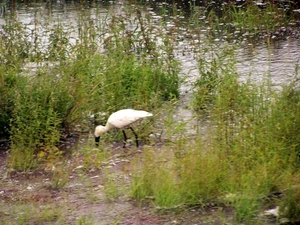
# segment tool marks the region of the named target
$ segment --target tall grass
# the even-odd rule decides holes
[[[62,23],[53,28],[45,24],[45,29],[50,31],[46,47],[30,41],[31,37],[27,27],[14,19],[8,19],[0,39],[0,75],[1,107],[0,122],[2,135],[10,135],[11,146],[10,167],[16,169],[26,171],[37,166],[39,162],[55,160],[53,156],[61,156],[60,150],[56,148],[62,131],[70,132],[91,127],[92,123],[105,122],[109,114],[117,109],[129,107],[159,112],[165,102],[179,97],[179,63],[173,58],[176,41],[175,28],[167,33],[151,23],[151,17],[143,14],[138,8],[128,8],[119,15],[111,15],[98,19],[83,11],[78,17],[78,27],[64,30]],[[237,221],[251,220],[257,214],[271,194],[275,192],[283,192],[284,198],[279,200],[282,214],[290,218],[296,218],[299,214],[299,190],[298,186],[299,170],[300,135],[298,131],[300,126],[299,84],[297,79],[279,91],[272,90],[267,78],[260,84],[238,82],[239,75],[235,67],[234,46],[214,46],[209,44],[210,48],[196,49],[199,75],[195,84],[192,106],[197,119],[208,121],[212,125],[205,128],[204,136],[200,132],[191,140],[186,137],[184,123],[177,123],[173,116],[163,115],[160,122],[167,125],[167,138],[174,139],[158,150],[151,147],[144,147],[144,155],[134,158],[132,163],[131,196],[140,201],[151,201],[158,209],[167,209],[188,206],[196,206],[205,207],[209,205],[234,206]],[[235,21],[238,26],[257,29],[257,22],[264,20],[271,30],[268,15],[249,6],[249,12],[245,18],[243,11],[235,8],[222,18]],[[84,167],[101,167],[101,162],[107,157],[106,153],[94,152],[86,152],[83,156]],[[114,182],[114,177],[108,173],[105,188],[108,200],[120,196],[119,188]],[[67,173],[57,170],[53,177],[53,186],[62,187],[66,184]],[[28,72],[29,62],[35,62],[35,70]],[[95,121],[90,121],[89,115],[99,113]],[[74,33],[77,34],[75,43],[70,41]],[[38,30],[33,30],[34,37],[38,38]]]
[[[224,8],[224,14],[220,20],[228,24],[232,24],[239,30],[244,30],[253,33],[260,31],[265,32],[271,32],[277,29],[279,25],[287,25],[291,18],[285,13],[283,8],[277,6],[276,4],[268,3],[265,8],[261,8],[251,2],[245,4],[245,7],[240,7],[230,3],[228,8]]]
[[[198,62],[200,74],[198,80],[195,84],[194,110],[198,118],[208,120],[212,126],[206,127],[204,137],[201,132],[194,142],[176,142],[159,153],[145,153],[143,164],[137,163],[136,173],[133,177],[132,190],[132,195],[141,201],[150,197],[157,206],[171,208],[186,205],[190,206],[197,205],[205,207],[212,204],[234,206],[237,221],[249,221],[262,210],[264,204],[272,193],[290,190],[292,194],[287,194],[287,198],[281,199],[283,212],[286,205],[290,218],[295,218],[298,214],[299,207],[289,196],[298,196],[298,182],[294,180],[299,176],[299,132],[295,131],[300,124],[295,115],[299,115],[299,90],[294,87],[299,85],[297,80],[284,87],[282,91],[275,91],[270,88],[270,82],[268,77],[261,85],[249,81],[242,83],[238,81],[238,74],[235,68],[234,48],[218,48],[218,52],[210,55],[206,54],[199,54]]]
[[[4,97],[0,102],[2,112],[0,116],[2,135],[9,134],[11,142],[11,166],[16,169],[26,170],[35,166],[36,159],[43,161],[45,151],[58,150],[54,147],[59,141],[61,131],[72,132],[77,127],[87,127],[92,125],[89,120],[88,115],[103,112],[104,118],[96,118],[98,123],[104,123],[110,113],[121,108],[131,108],[151,110],[155,110],[165,101],[179,97],[179,63],[171,56],[173,49],[173,36],[163,34],[159,28],[152,25],[150,20],[142,15],[139,9],[131,9],[123,15],[114,15],[94,17],[85,11],[79,11],[78,22],[78,29],[70,26],[66,28],[60,23],[53,27],[46,23],[39,23],[46,32],[45,39],[49,41],[43,46],[29,40],[40,40],[39,32],[41,27],[30,28],[14,19],[7,18],[4,33],[1,37],[1,76],[1,85],[0,90]],[[34,62],[34,71],[27,68],[29,62]],[[70,41],[72,36],[77,37],[75,42]],[[165,40],[159,44],[158,39]]]

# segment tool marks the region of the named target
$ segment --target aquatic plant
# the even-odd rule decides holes
[[[227,45],[217,48],[209,48],[211,52],[202,49],[198,56],[199,76],[195,84],[194,101],[192,106],[201,124],[210,124],[202,129],[192,141],[185,141],[185,137],[173,138],[173,143],[165,146],[162,151],[153,153],[151,149],[146,149],[144,158],[137,160],[133,174],[132,195],[141,202],[151,198],[158,209],[168,209],[196,205],[203,208],[213,206],[229,206],[235,208],[235,217],[237,221],[250,221],[254,219],[266,202],[271,194],[280,192],[285,193],[286,189],[291,190],[286,198],[280,200],[276,199],[276,204],[281,201],[283,210],[287,206],[285,214],[290,218],[295,218],[300,208],[290,196],[298,197],[298,191],[296,179],[299,175],[299,133],[295,130],[299,125],[299,120],[294,116],[299,115],[299,92],[297,87],[300,83],[297,79],[290,84],[283,87],[282,91],[272,89],[268,76],[260,85],[249,80],[244,83],[238,81],[238,74],[235,68],[235,57],[233,48]],[[159,180],[162,176],[165,180]]]
[[[73,132],[80,131],[94,122],[89,119],[87,115],[103,112],[108,114],[121,108],[129,108],[155,110],[164,102],[179,97],[179,64],[172,55],[174,42],[171,40],[175,37],[163,33],[159,28],[152,25],[150,19],[142,16],[139,8],[131,8],[123,15],[114,15],[94,17],[90,14],[80,10],[78,18],[78,29],[72,26],[64,27],[59,20],[57,26],[51,27],[48,22],[41,23],[33,28],[19,22],[14,18],[7,18],[7,24],[1,37],[1,70],[5,73],[1,73],[1,91],[5,98],[1,98],[0,104],[4,106],[0,117],[1,127],[5,128],[3,134],[9,134],[11,142],[11,167],[22,170],[32,168],[36,161],[44,161],[40,158],[47,158],[50,152],[57,154],[56,146],[59,142],[61,132]],[[45,38],[49,42],[40,42],[45,44],[36,44],[40,38],[40,25],[45,31]],[[107,118],[94,118],[100,123],[104,123]],[[160,45],[157,39],[165,40]],[[76,33],[75,41],[70,41]],[[108,27],[102,24],[108,22]],[[40,19],[34,16],[35,21]],[[43,19],[47,22],[47,16]]]

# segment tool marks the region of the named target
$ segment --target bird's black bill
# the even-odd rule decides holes
[[[95,145],[98,146],[99,146],[100,139],[100,135],[99,137],[95,137]]]

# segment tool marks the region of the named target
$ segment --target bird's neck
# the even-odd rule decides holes
[[[105,128],[104,126],[105,132],[106,132],[113,128],[113,126],[111,124],[107,123],[106,122]]]

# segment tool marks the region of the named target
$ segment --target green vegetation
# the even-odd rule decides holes
[[[144,149],[143,163],[136,163],[136,173],[133,177],[132,190],[132,195],[139,200],[146,200],[151,196],[155,205],[170,208],[186,205],[196,205],[205,206],[209,203],[220,205],[232,205],[236,210],[236,219],[239,221],[251,219],[258,214],[272,193],[284,191],[285,198],[291,199],[290,191],[296,200],[299,194],[299,190],[297,178],[299,174],[299,154],[300,138],[296,128],[300,126],[300,122],[297,116],[300,112],[299,90],[294,85],[299,85],[297,80],[279,92],[271,89],[268,79],[260,85],[249,82],[243,84],[237,81],[238,75],[234,67],[235,62],[232,48],[224,47],[219,55],[213,55],[213,59],[205,61],[204,54],[200,54],[198,59],[201,75],[195,85],[196,91],[193,106],[199,116],[199,120],[210,120],[211,127],[206,127],[204,136],[200,133],[193,143],[184,143],[179,137],[174,144],[161,150],[159,156],[154,150]],[[286,210],[290,213],[289,218],[299,217],[299,204],[292,200]]]
[[[228,10],[228,14],[224,18],[226,22],[233,22],[237,28],[245,29],[251,32],[259,30],[269,31],[273,31],[280,25],[285,25],[288,23],[289,19],[285,13],[283,12],[284,8],[279,8],[274,4],[267,4],[266,8],[261,9],[251,2],[244,9],[232,6],[232,9]]]
[[[0,135],[9,137],[11,143],[8,164],[10,170],[31,171],[42,165],[52,168],[51,189],[64,189],[68,183],[70,174],[75,171],[81,176],[87,170],[99,169],[113,156],[102,146],[96,151],[90,141],[71,157],[83,166],[73,170],[65,166],[64,151],[57,147],[63,133],[79,132],[91,132],[95,123],[104,123],[111,113],[121,108],[145,109],[155,114],[152,128],[141,127],[141,137],[147,133],[163,133],[169,141],[161,147],[145,146],[142,154],[135,155],[130,163],[130,182],[119,182],[118,175],[108,169],[104,171],[103,188],[106,200],[112,201],[123,195],[131,197],[140,202],[150,202],[161,210],[189,207],[206,207],[210,205],[234,208],[236,221],[250,222],[267,206],[279,204],[282,216],[296,221],[300,214],[299,164],[300,144],[300,98],[298,68],[295,69],[295,80],[278,91],[272,89],[268,76],[260,85],[249,80],[244,83],[238,82],[239,75],[236,69],[235,46],[224,43],[216,45],[207,40],[206,47],[193,40],[191,44],[197,57],[199,76],[193,85],[194,91],[190,107],[200,124],[210,124],[203,127],[206,132],[199,132],[194,136],[188,136],[185,124],[174,119],[174,105],[179,98],[180,76],[180,64],[175,58],[177,26],[165,33],[166,23],[154,25],[149,14],[144,15],[137,7],[127,7],[122,15],[98,15],[97,19],[82,10],[78,16],[78,28],[66,27],[61,23],[54,27],[42,22],[41,27],[47,31],[48,42],[45,47],[37,43],[44,43],[38,28],[29,31],[29,27],[12,18],[7,18],[0,40],[0,108]],[[279,16],[276,8],[270,7],[263,13],[257,8],[249,5],[246,18],[240,9],[230,8],[220,20],[235,22],[235,26],[253,31],[259,29],[272,30],[280,23],[285,23],[285,15]],[[15,224],[51,222],[65,219],[61,210],[53,206],[39,210],[34,206],[28,206]],[[93,217],[78,217],[77,224],[93,224]],[[284,197],[275,199],[269,196],[279,191]],[[98,200],[99,196],[91,191],[88,198]],[[106,134],[103,141],[115,138],[110,134]],[[38,211],[33,218],[28,211]],[[217,26],[215,20],[210,20],[212,26]],[[76,32],[76,41],[71,40]],[[91,115],[97,116],[91,120]],[[202,26],[198,23],[193,26]]]
[[[31,31],[37,41],[32,43],[28,38],[28,27],[13,19],[8,19],[1,41],[1,62],[1,81],[1,107],[1,127],[5,128],[3,134],[9,134],[11,142],[11,155],[10,166],[18,170],[26,170],[36,167],[37,162],[45,160],[53,155],[62,155],[55,146],[59,141],[61,131],[71,132],[78,126],[84,127],[91,126],[88,115],[100,112],[106,113],[104,118],[96,118],[103,123],[111,112],[121,108],[133,108],[154,111],[166,101],[179,97],[179,64],[174,58],[170,57],[171,51],[169,45],[173,36],[164,35],[164,41],[159,45],[157,40],[162,34],[158,28],[153,28],[147,18],[142,18],[138,10],[135,18],[139,21],[134,25],[134,29],[130,31],[125,21],[130,19],[130,13],[127,18],[114,16],[109,20],[92,20],[91,15],[80,14],[79,22],[79,36],[76,43],[70,43],[71,37],[76,31],[74,27],[64,32],[62,23],[51,29],[46,23],[43,28],[49,30],[49,42],[47,46],[36,45],[36,42],[44,43],[36,30]],[[101,23],[110,24],[104,28]],[[34,64],[34,69],[30,69],[30,64]],[[107,36],[103,37],[104,32]]]

